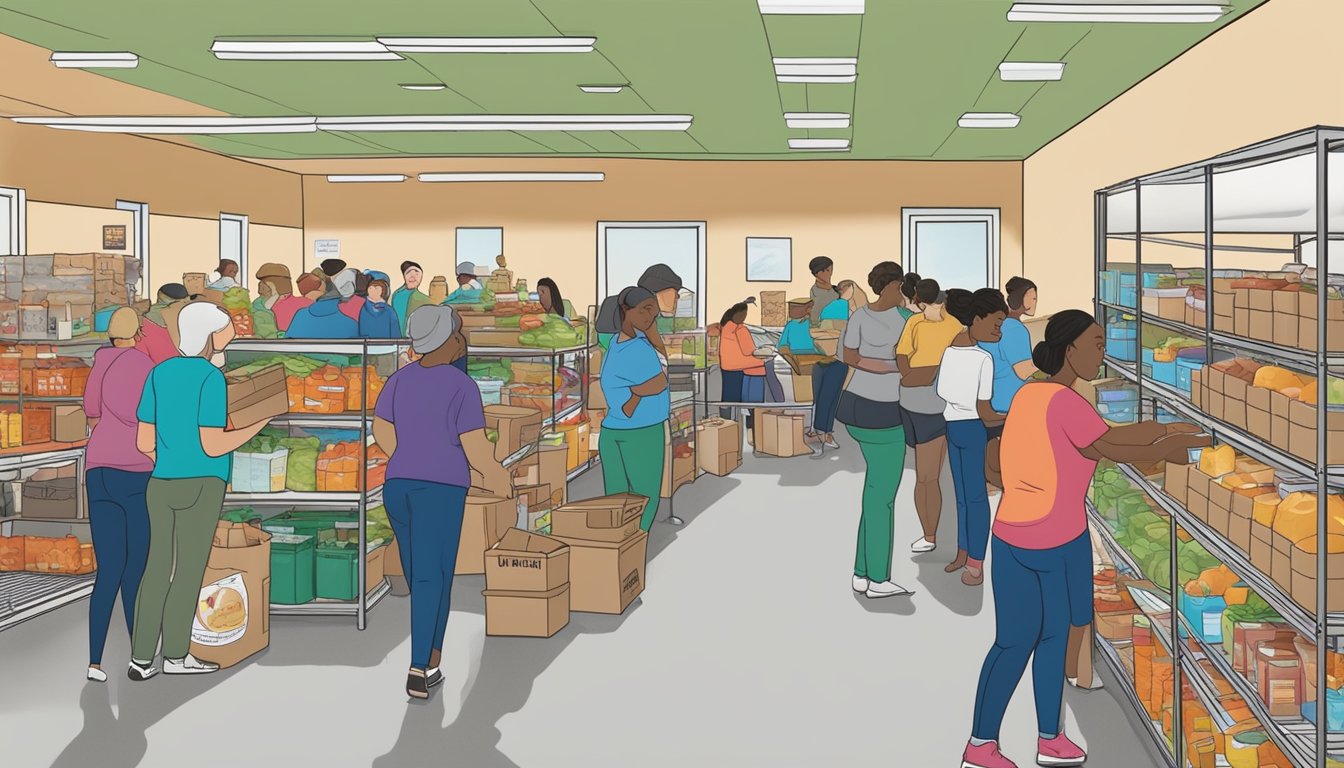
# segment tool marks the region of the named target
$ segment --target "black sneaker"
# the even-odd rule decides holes
[[[154,666],[152,661],[142,662],[132,659],[128,668],[128,676],[130,680],[138,682],[145,681],[157,675],[160,670]]]
[[[439,668],[436,667],[428,670],[426,677],[426,688],[432,688],[443,682],[443,676]]]
[[[423,671],[415,670],[411,670],[408,674],[406,688],[407,694],[411,697],[417,699],[427,699],[429,695],[428,690],[428,679]]]

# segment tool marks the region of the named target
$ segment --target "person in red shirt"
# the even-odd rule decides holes
[[[180,283],[168,283],[160,287],[155,302],[142,319],[140,332],[136,339],[135,347],[148,356],[155,365],[179,354],[168,325],[175,313],[165,311],[188,300],[187,288]]]
[[[1120,463],[1188,462],[1188,449],[1209,444],[1191,425],[1142,422],[1112,428],[1072,386],[1079,380],[1095,380],[1104,359],[1104,333],[1088,312],[1068,310],[1051,317],[1043,341],[1032,351],[1035,366],[1050,377],[1047,381],[1026,384],[1013,399],[1004,428],[1001,453],[1004,490],[992,532],[990,574],[995,604],[996,638],[980,673],[970,740],[963,754],[963,768],[1017,768],[998,748],[999,731],[1007,706],[1031,658],[1038,725],[1038,762],[1043,765],[1076,766],[1086,761],[1086,753],[1062,732],[1061,710],[1070,627],[1084,627],[1092,622],[1092,554],[1084,499],[1100,458]]]
[[[312,303],[307,297],[294,295],[294,286],[289,269],[284,264],[268,263],[262,265],[256,274],[259,296],[264,299],[269,309],[274,313],[277,327],[282,332],[287,330],[296,312]]]

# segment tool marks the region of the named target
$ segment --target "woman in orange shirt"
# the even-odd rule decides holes
[[[754,356],[756,345],[746,324],[748,307],[747,303],[737,303],[725,312],[721,320],[720,345],[719,351],[722,376],[722,400],[729,403],[750,402],[764,402],[765,386],[765,366],[763,360]],[[753,410],[747,411],[746,425],[749,434],[753,427]]]

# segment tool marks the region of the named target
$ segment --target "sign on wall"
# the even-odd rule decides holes
[[[340,254],[340,241],[337,239],[322,239],[314,241],[314,247],[315,259],[319,262],[326,259],[339,258]]]
[[[746,279],[750,282],[790,282],[792,278],[791,238],[771,237],[747,237],[746,242]]]
[[[105,225],[102,227],[103,237],[103,250],[126,250],[127,234],[127,227],[124,225]]]

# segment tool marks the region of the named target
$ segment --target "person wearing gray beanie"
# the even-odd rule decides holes
[[[484,490],[497,498],[513,498],[512,477],[500,462],[495,445],[486,437],[484,408],[477,383],[453,364],[467,349],[460,316],[449,306],[425,305],[414,311],[407,324],[413,351],[421,357],[392,373],[376,403],[373,431],[376,442],[389,457],[383,495],[388,517],[398,543],[403,572],[414,575],[411,593],[411,661],[406,684],[409,697],[426,700],[432,688],[443,681],[439,665],[446,630],[458,542],[461,535],[467,494],[475,474]]]

